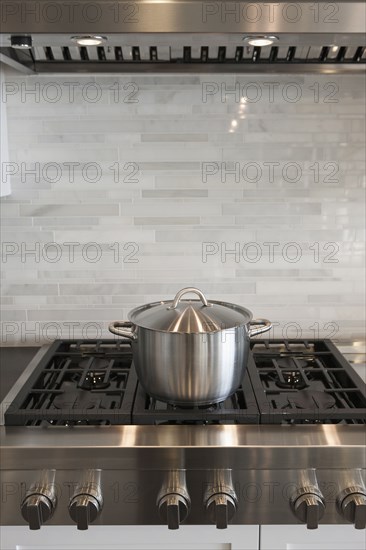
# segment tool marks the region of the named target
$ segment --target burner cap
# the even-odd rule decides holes
[[[85,390],[104,389],[110,386],[110,381],[104,381],[105,375],[105,371],[98,372],[94,371],[88,371],[88,372],[82,384],[79,385],[79,387]]]
[[[334,397],[328,393],[319,391],[302,390],[296,393],[288,395],[288,399],[289,403],[296,406],[296,408],[303,409],[329,409],[333,407],[337,403]]]
[[[276,385],[281,388],[297,389],[301,390],[306,388],[308,386],[303,379],[301,372],[297,370],[291,371],[282,371],[281,373],[284,380],[276,380]]]

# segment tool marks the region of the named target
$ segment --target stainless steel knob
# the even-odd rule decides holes
[[[351,523],[353,523],[356,529],[366,529],[366,493],[363,487],[359,486],[352,486],[344,490],[337,498],[337,508],[339,512],[345,519]]]
[[[50,519],[53,513],[53,507],[52,503],[46,496],[39,494],[33,494],[25,498],[22,504],[21,509],[22,514],[23,518],[27,521],[31,530],[35,530],[40,529],[41,526]]]
[[[207,486],[204,497],[204,501],[210,521],[216,524],[217,529],[223,529],[227,528],[229,522],[235,514],[237,505],[237,498],[235,490],[233,486],[232,479],[231,470],[215,470],[212,475],[212,479]]]
[[[30,488],[22,502],[21,507],[21,511],[23,518],[28,522],[30,530],[37,530],[52,517],[57,503],[54,479],[55,481],[55,470],[43,470],[40,475],[40,480],[33,484]]]
[[[180,524],[187,518],[189,511],[189,507],[188,503],[186,499],[180,495],[176,494],[170,494],[162,498],[159,504],[159,510],[160,516],[167,525],[169,529],[173,530],[178,529]]]
[[[211,522],[216,524],[217,529],[226,529],[230,520],[231,520],[235,513],[236,509],[236,504],[233,498],[228,495],[224,494],[217,494],[209,499],[206,505],[209,517]]]
[[[161,519],[167,524],[168,528],[173,530],[178,529],[180,524],[188,517],[191,502],[186,485],[186,481],[185,470],[171,470],[166,475],[157,498],[157,505]]]
[[[102,509],[103,505],[103,501],[100,482],[101,482],[101,470],[86,470],[83,474],[81,482],[77,486],[73,496],[70,501],[69,508],[70,517],[77,525],[77,530],[88,530],[89,524],[96,520]]]
[[[71,501],[69,508],[70,515],[74,522],[76,523],[79,530],[87,530],[90,523],[92,523],[98,516],[100,512],[101,508],[100,502],[92,496],[87,494],[83,494],[75,496]]]
[[[319,520],[323,517],[325,510],[325,501],[323,496],[317,486],[309,486],[300,488],[291,498],[292,509],[296,517],[301,521],[306,524],[308,529],[318,529]]]

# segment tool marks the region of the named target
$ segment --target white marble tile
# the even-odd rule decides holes
[[[104,216],[109,215],[111,216],[119,214],[119,204],[56,204],[44,203],[46,204],[28,205],[20,205],[20,216],[43,217],[47,217],[51,216],[60,217],[67,216],[71,218],[73,217],[76,221],[78,217],[91,216]]]
[[[4,283],[2,286],[2,291],[5,296],[16,296],[39,295],[43,296],[46,295],[54,295],[58,294],[58,284],[29,284],[26,282],[15,284],[11,284]]]
[[[0,218],[0,226],[3,227],[17,227],[32,226],[32,219],[30,218]]]
[[[167,199],[151,200],[147,199],[140,201],[135,201],[132,205],[128,205],[121,203],[121,215],[133,215],[136,217],[157,215],[156,216],[180,217],[221,214],[221,204],[213,201],[198,200],[190,199],[191,198],[183,199],[178,198],[175,201]]]
[[[79,230],[76,234],[74,230],[63,229],[55,231],[55,242],[59,243],[74,242],[86,243],[95,242],[100,246],[103,245],[109,245],[118,242],[124,243],[129,242],[154,242],[155,235],[153,230],[147,229],[140,229],[134,226],[125,228],[118,232],[115,230],[106,230],[100,227],[93,228],[95,231]],[[53,240],[51,239],[46,242],[50,242]]]
[[[142,190],[141,194],[142,198],[177,198],[175,199],[184,198],[196,198],[207,197],[210,192],[206,189],[181,189],[174,188],[170,189],[166,189],[162,190],[160,189],[146,190]],[[169,181],[173,184],[172,180]]]
[[[10,322],[18,322],[20,321],[25,322],[27,319],[26,312],[23,307],[22,309],[18,309],[14,306],[10,309],[5,309],[6,306],[2,306],[1,318],[1,322],[3,323]]]

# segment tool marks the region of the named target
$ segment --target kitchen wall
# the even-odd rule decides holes
[[[197,286],[213,299],[221,299],[245,305],[257,316],[275,321],[274,336],[352,338],[364,335],[364,240],[365,82],[362,76],[277,75],[123,76],[70,75],[25,77],[10,72],[2,86],[2,99],[8,111],[9,163],[2,163],[2,180],[11,181],[12,194],[2,199],[2,345],[37,344],[59,337],[98,337],[105,333],[108,321],[126,318],[130,308],[153,300],[170,299],[182,286]]]

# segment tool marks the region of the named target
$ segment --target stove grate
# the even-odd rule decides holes
[[[343,356],[330,340],[276,340],[260,341],[252,340],[251,345],[252,354],[249,359],[248,369],[261,416],[261,423],[269,424],[292,423],[345,423],[362,424],[366,423],[366,402],[365,385]]]
[[[246,372],[241,385],[237,391],[223,402],[207,406],[185,407],[177,407],[155,399],[148,395],[138,383],[138,386],[132,416],[133,424],[152,424],[156,425],[161,424],[259,424],[259,413],[255,397],[250,382],[249,374]]]
[[[103,341],[93,340],[83,341],[65,340],[55,342],[50,348],[28,380],[26,385],[22,387],[14,400],[5,413],[5,425],[82,425],[131,424],[131,413],[137,382],[136,370],[132,367],[132,353],[128,341]]]

